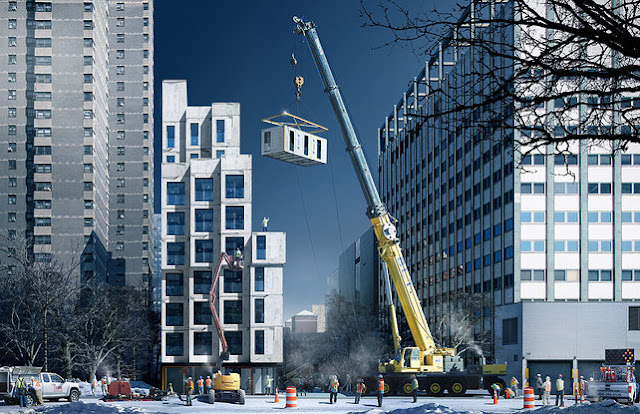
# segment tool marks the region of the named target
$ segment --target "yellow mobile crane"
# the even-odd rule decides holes
[[[313,22],[305,22],[297,17],[293,17],[296,33],[303,35],[307,38],[309,47],[346,143],[347,149],[367,203],[367,215],[371,221],[379,244],[379,254],[384,263],[383,270],[385,276],[388,269],[415,343],[415,347],[400,348],[400,340],[393,304],[391,308],[393,338],[396,351],[396,358],[380,365],[380,372],[385,374],[385,392],[398,392],[410,393],[410,374],[416,374],[420,387],[431,394],[440,395],[447,389],[452,395],[463,395],[467,389],[488,388],[495,382],[504,388],[504,381],[496,375],[483,375],[480,370],[466,372],[455,348],[442,348],[436,346],[411,279],[397,236],[395,221],[390,215],[380,197],[338,86],[335,81],[323,49],[320,42]],[[373,384],[367,384],[368,389],[374,389]],[[391,302],[390,288],[388,286],[388,297]],[[497,368],[501,374],[503,369]]]

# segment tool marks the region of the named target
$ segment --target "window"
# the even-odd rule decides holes
[[[502,344],[505,345],[518,344],[518,318],[510,318],[502,320]]]
[[[184,354],[183,337],[183,333],[166,333],[165,340],[165,351],[167,356],[183,356]]]
[[[577,223],[578,221],[578,212],[576,211],[567,211],[565,212],[555,212],[554,217],[555,222],[558,223]]]
[[[242,293],[243,288],[242,281],[242,271],[233,271],[226,269],[224,271],[224,293]]]
[[[524,223],[544,223],[545,221],[545,212],[543,211],[539,211],[533,212],[523,211],[521,214],[521,222]]]
[[[225,155],[225,151],[223,150],[216,150],[216,158],[218,159],[224,156]]]
[[[91,164],[84,164],[84,173],[92,173],[93,171],[93,165]]]
[[[85,38],[83,41],[84,47],[87,48],[93,48],[94,45],[93,40],[92,38]]]
[[[213,201],[213,179],[207,178],[196,178],[195,181],[196,192],[195,197],[195,201]]]
[[[242,324],[242,300],[224,300],[224,324]]]
[[[17,56],[15,54],[12,54],[8,55],[8,64],[11,65],[16,65],[17,63]]]
[[[124,188],[126,184],[125,178],[117,178],[116,182],[117,184],[117,188]]]
[[[254,281],[254,285],[255,291],[260,292],[261,292],[265,290],[264,272],[264,267],[255,267]]]
[[[214,232],[213,215],[213,209],[195,209],[195,232]]]
[[[194,324],[199,325],[208,325],[212,324],[212,317],[208,302],[202,301],[193,301],[194,317]]]
[[[38,173],[50,173],[52,172],[52,168],[51,164],[35,164],[35,172]],[[12,168],[15,169],[15,168],[16,167]]]
[[[167,148],[175,148],[175,126],[167,126],[167,131],[166,129],[167,137]]]
[[[195,262],[200,263],[212,263],[214,259],[213,256],[213,240],[195,240]]]
[[[17,187],[17,178],[15,177],[9,177],[9,187]]]
[[[17,144],[14,142],[10,142],[8,145],[8,150],[6,150],[10,153],[13,153],[17,151]]]
[[[117,11],[124,11],[125,9],[125,4],[123,3],[117,3],[116,8]]]
[[[255,333],[255,354],[260,355],[264,354],[264,330],[256,330]]]
[[[524,194],[542,194],[545,192],[544,189],[545,184],[543,183],[521,183],[521,193]]]
[[[589,270],[588,273],[588,280],[591,281],[611,281],[612,279],[612,271],[610,270]]]
[[[8,7],[8,11],[17,11],[17,1],[9,1]]]
[[[257,236],[256,239],[256,259],[263,260],[267,259],[266,258],[266,236]]]
[[[169,163],[175,163],[175,156],[171,155],[172,156],[167,156],[166,158],[166,162]]]
[[[225,185],[226,189],[226,198],[244,198],[244,175],[226,175],[225,181],[226,181]]]
[[[17,76],[15,72],[9,72],[8,75],[8,82],[11,83],[15,83],[17,80]],[[15,94],[15,91],[14,92]]]
[[[225,331],[225,336],[227,340],[228,344],[229,352],[232,355],[242,355],[242,331],[235,331],[229,332]]]
[[[17,167],[16,160],[9,160],[8,163],[8,169],[11,170],[16,170]],[[40,164],[36,164],[36,172],[38,172],[38,165]],[[50,168],[50,165],[49,166]]]
[[[212,271],[194,271],[194,294],[208,294],[210,290],[212,282]]]
[[[15,212],[9,212],[8,215],[8,222],[16,222],[17,220],[17,216]]]
[[[34,205],[35,209],[50,209],[52,208],[52,204],[51,200],[35,200],[35,204]]]
[[[589,252],[611,252],[612,250],[612,241],[610,240],[589,240],[588,245]]]
[[[168,212],[167,215],[167,235],[185,235],[185,216],[184,212]]]
[[[15,47],[17,46],[17,42],[16,37],[8,37],[8,47]]]
[[[185,184],[182,182],[167,182],[167,205],[185,205]]]
[[[199,145],[199,125],[196,123],[192,123],[191,122],[190,127],[191,145],[195,146]]]
[[[556,252],[578,252],[579,250],[579,241],[577,240],[556,240],[554,243],[554,248]]]
[[[117,18],[116,25],[116,27],[125,27],[125,19],[123,18]]]
[[[121,241],[118,241],[116,244],[116,250],[119,251],[124,251],[125,243]]]
[[[225,213],[226,211],[226,229],[231,230],[240,230],[244,229],[244,208],[241,206],[226,206]]]
[[[17,196],[15,195],[8,195],[8,204],[11,205],[15,205],[17,202]]]
[[[117,106],[120,107],[124,107],[125,105],[125,98],[123,98],[119,97],[118,99],[117,97]]]
[[[16,90],[8,90],[8,100],[16,100],[17,96]],[[15,82],[15,81],[16,80],[12,81]]]
[[[545,250],[545,241],[543,240],[522,240],[521,243],[521,248],[522,252],[544,252]]]
[[[34,236],[34,244],[39,245],[50,245],[51,243],[51,236],[49,235],[38,235]]]
[[[578,183],[555,183],[554,186],[554,191],[556,195],[571,194],[578,194],[579,188]]]
[[[16,29],[17,27],[17,19],[8,19],[8,29]]]
[[[84,65],[85,66],[89,66],[93,65],[94,61],[92,56],[84,56],[84,61],[83,59]]]
[[[51,225],[51,218],[44,218],[36,217],[35,220],[35,226],[40,227],[50,227]]]
[[[8,128],[8,135],[16,135],[17,131],[17,129],[16,125],[9,125]],[[50,132],[50,129],[49,130]]]
[[[116,69],[116,74],[119,75],[124,75],[125,73],[125,66],[117,66]]]
[[[36,182],[35,185],[35,190],[38,191],[51,191],[52,189],[52,187],[51,182]]]
[[[629,306],[629,330],[638,331],[640,330],[640,307],[634,306]]]
[[[194,355],[212,355],[212,332],[194,332]]]
[[[183,303],[166,303],[166,326],[183,326]]]
[[[225,120],[217,120],[216,123],[216,131],[217,143],[221,143],[225,142]]]
[[[117,34],[116,37],[116,42],[119,43],[125,43],[125,34]]]
[[[265,319],[264,318],[264,299],[260,298],[262,299],[255,299],[255,311],[254,315],[255,323],[264,323]]]
[[[185,265],[185,252],[184,243],[180,242],[176,242],[172,243],[167,243],[167,265]]]

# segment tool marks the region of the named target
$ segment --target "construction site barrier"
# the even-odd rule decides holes
[[[534,400],[534,391],[532,387],[527,387],[525,388],[524,389],[524,404],[523,408],[525,409],[530,408],[534,408],[535,407]]]
[[[290,386],[286,388],[286,408],[297,408],[297,406],[296,387]]]

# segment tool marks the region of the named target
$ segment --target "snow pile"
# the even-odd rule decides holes
[[[146,410],[138,408],[132,408],[134,407],[127,408],[99,403],[87,403],[81,401],[72,403],[40,408],[36,410],[37,413],[58,414],[104,414],[127,413],[135,413],[139,414],[144,413],[149,413]]]
[[[526,412],[538,414],[640,414],[640,407],[636,406],[624,406],[616,402],[609,400],[601,402],[590,404],[574,405],[566,408],[562,408],[553,406],[542,407],[535,410],[530,410]],[[522,411],[524,414],[525,410]]]
[[[482,411],[460,411],[451,409],[448,407],[435,403],[431,403],[404,409],[396,409],[392,411],[384,411],[380,409],[374,409],[358,412],[351,412],[348,414],[482,414]]]

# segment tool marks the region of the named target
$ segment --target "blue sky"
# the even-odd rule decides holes
[[[269,230],[287,232],[287,260],[284,279],[284,318],[317,303],[324,303],[327,276],[337,268],[339,253],[371,226],[365,214],[365,203],[342,138],[304,38],[293,32],[292,15],[315,21],[321,41],[350,111],[372,171],[377,172],[377,130],[425,61],[410,50],[401,47],[375,49],[389,39],[389,33],[362,27],[359,0],[303,0],[230,2],[184,0],[179,2],[155,1],[155,115],[156,137],[160,137],[161,115],[161,84],[163,79],[187,79],[189,105],[208,105],[212,102],[239,102],[241,106],[241,152],[253,154],[253,228],[258,229],[263,216],[270,217]],[[260,156],[260,129],[267,127],[260,119],[279,113],[294,101],[293,74],[289,61],[293,51],[298,61],[298,74],[304,77],[299,115],[328,127],[328,165],[313,167],[295,166]],[[418,7],[434,8],[433,1],[411,1]],[[160,143],[156,141],[156,176],[158,178]],[[297,110],[294,104],[289,112]]]

